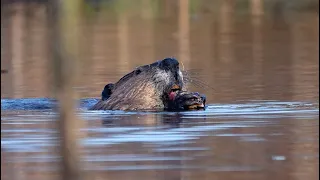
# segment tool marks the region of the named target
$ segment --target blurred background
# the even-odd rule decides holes
[[[99,97],[106,84],[117,80],[137,66],[148,64],[166,57],[176,57],[194,80],[189,89],[206,94],[208,104],[217,103],[234,103],[240,101],[264,100],[318,102],[319,94],[319,0],[80,0],[71,2],[66,10],[71,16],[59,16],[68,28],[62,29],[60,33],[68,37],[65,43],[71,52],[68,56],[77,62],[74,68],[78,74],[75,87],[78,98]],[[108,120],[116,117],[90,117],[95,120],[86,122],[86,126],[94,129],[86,129],[87,142],[90,147],[84,151],[90,155],[85,165],[102,174],[96,174],[90,179],[204,179],[220,178],[227,179],[315,179],[319,176],[319,161],[314,159],[307,162],[293,158],[283,163],[263,160],[264,155],[276,152],[287,156],[273,156],[280,159],[308,149],[307,155],[319,153],[318,142],[319,136],[317,116],[304,121],[289,121],[285,118],[279,119],[279,126],[267,127],[256,130],[246,129],[240,132],[263,134],[284,132],[284,137],[272,136],[273,140],[260,146],[243,144],[233,139],[227,141],[214,137],[195,141],[194,148],[198,148],[203,145],[215,148],[217,154],[236,155],[225,159],[202,151],[190,165],[187,157],[195,155],[194,149],[187,152],[169,151],[150,151],[151,144],[131,142],[110,147],[108,143],[116,141],[122,142],[122,138],[96,142],[95,138],[107,138],[110,134],[127,132],[123,127],[130,128],[142,125],[150,129],[149,120],[166,119],[153,114],[144,116],[134,115],[129,117],[125,116],[110,127],[119,126],[119,131],[107,130],[101,127],[101,119]],[[1,0],[1,98],[32,98],[55,97],[53,51],[55,25],[52,1],[46,0]],[[46,119],[53,119],[52,114],[48,113],[39,115],[35,112],[21,112],[1,112],[1,138],[5,140],[6,150],[1,149],[1,172],[1,179],[54,179],[58,177],[52,170],[57,161],[53,155],[56,143],[50,144],[52,137],[47,137],[54,125]],[[228,169],[202,169],[210,166],[214,158],[216,163],[229,165],[234,163],[245,169],[237,169],[235,173],[228,174]],[[166,158],[171,155],[180,157],[176,159],[170,159],[173,170],[165,173],[149,165],[156,164],[166,166]],[[248,162],[267,165],[267,170],[260,174],[254,171],[246,172],[245,167]],[[112,169],[117,163],[128,160],[130,165],[146,165],[137,170],[126,166]],[[296,144],[296,138],[299,134],[312,139],[308,143]],[[148,156],[139,157],[140,153],[163,157],[159,159],[153,159]],[[118,160],[114,155],[133,153]],[[50,148],[39,152],[37,143],[42,144],[40,148]],[[12,124],[11,119],[16,117],[18,122]],[[146,124],[134,121],[141,118]],[[105,166],[110,167],[108,172],[103,171]],[[28,120],[32,117],[32,122],[40,122],[34,125]],[[141,137],[126,136],[129,139]],[[29,155],[31,159],[22,159]],[[91,114],[84,114],[86,119]],[[102,161],[106,154],[108,158]],[[184,166],[189,168],[180,170]]]
[[[74,25],[76,30],[78,52],[73,57],[79,61],[80,77],[77,87],[80,97],[99,97],[105,84],[116,81],[137,66],[143,65],[171,56],[178,58],[183,64],[185,70],[190,70],[193,77],[211,87],[201,87],[199,83],[192,89],[207,94],[209,102],[227,102],[246,99],[310,100],[318,100],[319,61],[319,21],[318,0],[166,0],[86,0],[81,2],[77,19]],[[50,31],[53,27],[48,14],[51,5],[46,1],[26,0],[2,0],[1,5],[1,98],[36,97],[52,97],[52,65],[49,58],[51,50]]]

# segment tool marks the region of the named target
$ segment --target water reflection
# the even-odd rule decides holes
[[[207,83],[208,86],[195,83],[190,85],[191,90],[206,94],[209,106],[206,111],[178,112],[133,112],[111,111],[87,111],[87,108],[96,103],[96,99],[80,99],[78,114],[86,125],[82,130],[84,136],[81,142],[82,164],[90,179],[252,179],[314,179],[319,176],[318,166],[319,150],[319,106],[318,102],[319,94],[319,13],[311,9],[299,10],[290,8],[285,1],[272,1],[253,0],[244,5],[239,1],[209,1],[199,0],[195,11],[191,0],[172,1],[168,0],[161,1],[161,7],[156,7],[147,0],[142,0],[141,4],[142,10],[128,10],[121,13],[116,10],[100,11],[84,14],[80,26],[81,34],[81,51],[78,56],[82,63],[81,80],[77,89],[81,98],[99,96],[105,83],[114,82],[137,66],[169,56],[177,57],[194,78]],[[50,52],[49,46],[50,24],[48,24],[46,4],[30,3],[28,5],[17,2],[12,4],[2,4],[1,11],[1,73],[1,133],[1,171],[1,179],[59,179],[56,173],[59,157],[56,152],[57,140],[55,128],[55,100],[42,97],[52,97],[52,70],[48,59]],[[153,12],[153,8],[158,9],[158,14]],[[24,99],[6,99],[20,97]],[[290,6],[296,6],[293,1]]]
[[[144,11],[126,11],[121,13],[100,11],[84,16],[81,28],[81,52],[80,56],[82,67],[81,72],[83,77],[79,83],[78,91],[82,97],[98,97],[104,85],[110,82],[114,82],[134,68],[139,65],[146,64],[168,56],[176,56],[181,62],[186,70],[201,70],[200,74],[192,75],[214,88],[201,89],[200,85],[191,86],[192,90],[201,91],[206,94],[209,102],[232,102],[236,100],[268,99],[289,100],[313,100],[318,99],[318,46],[318,15],[312,11],[287,11],[283,7],[283,3],[266,4],[266,8],[270,8],[274,10],[265,12],[261,10],[264,5],[259,1],[252,1],[252,16],[239,10],[240,3],[231,1],[223,1],[212,9],[199,1],[197,13],[186,11],[187,2],[182,1],[172,2],[172,7],[165,6],[160,8],[169,8],[176,13],[155,14],[149,10],[154,7],[146,0],[142,3]],[[2,74],[2,97],[52,97],[51,83],[51,71],[48,58],[50,50],[42,44],[47,44],[49,32],[45,5],[26,6],[13,4],[3,7],[2,22],[2,64],[9,73]],[[14,9],[18,12],[14,15],[9,13]],[[277,17],[271,18],[268,13]],[[188,13],[193,15],[187,19]],[[21,43],[17,39],[25,39]]]

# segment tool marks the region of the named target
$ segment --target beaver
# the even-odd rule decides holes
[[[101,95],[101,99],[90,109],[93,110],[164,110],[170,111],[189,110],[194,110],[205,109],[205,96],[195,92],[187,92],[182,72],[179,67],[179,63],[177,59],[173,58],[165,58],[165,59],[157,61],[151,64],[141,66],[136,68],[131,72],[122,77],[118,82],[105,85]]]

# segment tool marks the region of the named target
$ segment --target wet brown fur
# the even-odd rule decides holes
[[[169,100],[168,96],[172,89],[173,85],[176,85],[181,88],[180,91],[185,91],[182,72],[179,69],[179,64],[177,60],[172,58],[168,58],[148,65],[138,67],[135,70],[121,78],[121,79],[104,92],[107,92],[107,97],[103,98],[90,109],[93,110],[162,110],[166,108],[175,103]],[[186,103],[188,99],[181,101],[181,103],[176,105],[180,107],[185,101]],[[201,99],[200,96],[195,98]]]

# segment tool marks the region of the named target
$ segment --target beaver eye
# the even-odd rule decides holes
[[[137,75],[141,73],[143,71],[141,69],[137,69],[136,71],[135,69],[135,74]]]

